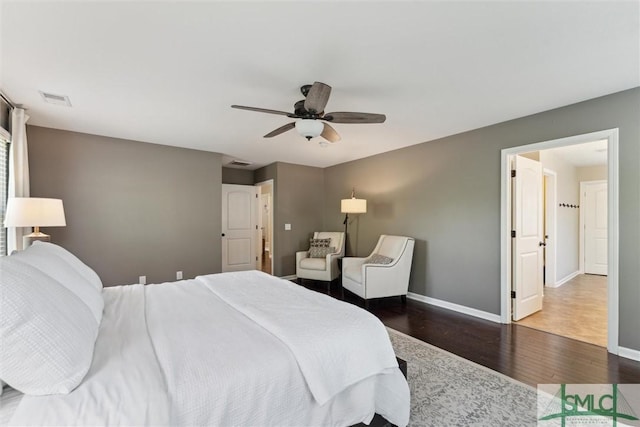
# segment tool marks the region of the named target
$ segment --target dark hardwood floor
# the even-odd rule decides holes
[[[399,297],[370,300],[368,310],[379,318],[387,326],[533,386],[548,383],[566,384],[611,383],[640,383],[640,363],[608,353],[605,348],[514,324],[503,325],[411,300],[403,304]],[[342,289],[339,280],[333,281],[329,287],[326,282],[302,281],[298,283],[308,288],[363,307],[364,301],[348,291]]]

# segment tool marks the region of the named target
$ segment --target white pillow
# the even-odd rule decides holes
[[[47,275],[53,278],[72,292],[89,307],[98,324],[101,322],[104,305],[101,289],[97,290],[94,285],[64,259],[51,251],[46,245],[32,245],[23,251],[14,253],[11,257],[15,258],[40,270]]]
[[[51,243],[39,241],[35,241],[32,245],[43,251],[47,251],[60,257],[70,264],[74,268],[92,284],[98,291],[102,292],[103,285],[100,278],[95,271],[85,264],[73,254],[60,246]]]
[[[98,331],[98,325],[88,307],[73,293],[56,281],[39,270],[11,256],[0,258],[0,378],[15,389],[26,394],[41,395],[71,392],[82,380],[91,364],[95,342]]]

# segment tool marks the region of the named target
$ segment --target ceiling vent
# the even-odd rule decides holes
[[[244,167],[249,166],[253,163],[250,162],[241,160],[232,160],[229,164],[229,165],[240,166]]]
[[[71,107],[72,105],[68,96],[64,95],[60,95],[39,91],[40,94],[45,102],[57,105]]]

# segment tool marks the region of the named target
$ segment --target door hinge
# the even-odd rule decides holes
[[[516,298],[516,293],[515,291],[511,291],[511,298],[514,299]]]
[[[258,256],[256,256],[256,261],[258,261]]]
[[[258,225],[256,225],[256,230],[258,230]]]
[[[516,170],[511,170],[511,175],[512,179],[514,177],[516,177]]]
[[[515,230],[511,230],[511,237],[514,238],[516,237],[516,232]]]

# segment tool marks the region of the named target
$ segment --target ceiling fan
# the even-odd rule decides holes
[[[232,108],[287,116],[298,120],[284,125],[265,135],[264,138],[270,138],[281,134],[294,128],[308,140],[315,137],[320,136],[332,143],[341,139],[338,133],[327,123],[356,124],[383,123],[386,119],[385,114],[379,114],[355,112],[340,112],[324,113],[324,109],[328,101],[331,91],[331,86],[316,81],[313,85],[303,85],[300,89],[305,98],[295,103],[293,113],[275,110],[237,105],[231,105]]]

